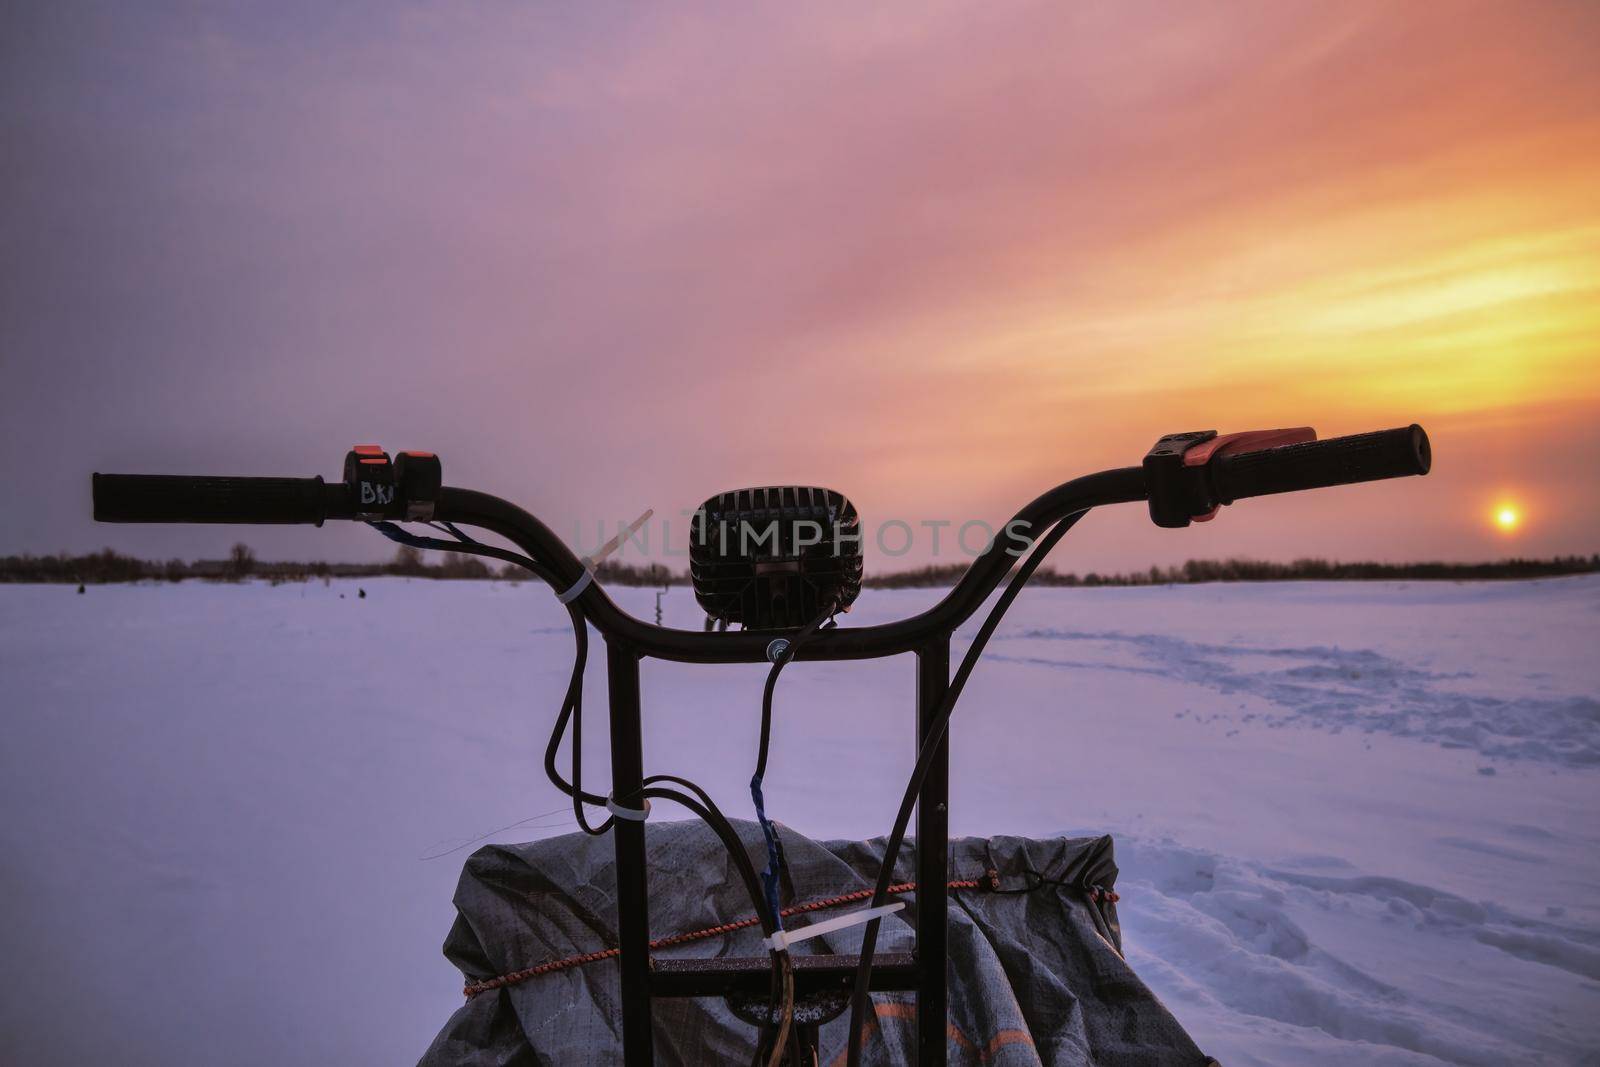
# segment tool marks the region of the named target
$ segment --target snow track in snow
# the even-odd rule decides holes
[[[1461,691],[1475,679],[1471,671],[1430,672],[1370,648],[1252,646],[1209,644],[1167,635],[1032,629],[1005,636],[1016,642],[1063,643],[1076,650],[1074,657],[1020,656],[997,651],[990,658],[1076,669],[1090,666],[1149,674],[1205,686],[1227,696],[1241,695],[1265,702],[1267,709],[1240,717],[1246,722],[1260,715],[1270,723],[1298,722],[1324,729],[1350,728],[1430,741],[1449,747],[1470,748],[1487,757],[1527,759],[1585,766],[1600,764],[1600,701],[1584,695],[1549,697],[1537,695],[1493,696]],[[1114,650],[1119,645],[1134,652],[1135,662],[1128,662]]]
[[[1600,1021],[1573,1010],[1596,993],[1596,932],[1591,928],[1520,916],[1490,902],[1478,902],[1397,878],[1275,869],[1174,844],[1123,838],[1118,845],[1128,957],[1139,973],[1183,1019],[1188,1005],[1205,1016],[1206,1045],[1227,1064],[1341,1064],[1353,1062],[1438,1064],[1581,1063],[1600,1043]],[[1392,940],[1404,951],[1372,948],[1374,936]],[[1396,957],[1419,969],[1412,975],[1396,971]],[[1547,966],[1568,973],[1554,976],[1541,972]]]

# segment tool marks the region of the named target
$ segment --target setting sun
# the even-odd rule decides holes
[[[1495,524],[1504,532],[1514,531],[1520,525],[1521,519],[1520,512],[1513,506],[1502,506],[1496,510],[1494,517]]]

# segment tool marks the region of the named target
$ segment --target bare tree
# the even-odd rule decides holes
[[[230,580],[237,581],[249,576],[255,569],[256,557],[253,549],[241,542],[233,545],[230,551],[227,569]]]
[[[390,568],[393,573],[400,575],[420,575],[424,573],[424,565],[422,553],[415,547],[403,544],[396,552]]]

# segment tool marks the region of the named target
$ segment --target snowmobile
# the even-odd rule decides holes
[[[863,572],[860,516],[842,493],[811,486],[760,487],[715,495],[693,514],[689,574],[707,625],[698,631],[642,622],[619,607],[596,578],[597,565],[632,529],[582,559],[537,518],[497,496],[444,485],[437,455],[362,445],[347,453],[342,479],[93,474],[94,518],[107,522],[321,524],[332,519],[364,522],[403,545],[477,554],[517,565],[548,584],[572,620],[575,665],[545,753],[545,773],[569,797],[582,834],[527,846],[489,848],[470,861],[456,900],[461,916],[446,948],[468,977],[468,1001],[441,1034],[424,1063],[624,1062],[629,1067],[736,1060],[809,1067],[823,1062],[823,1024],[849,1013],[833,1062],[909,1062],[1203,1064],[1210,1062],[1121,960],[1110,839],[949,841],[948,725],[959,696],[1008,607],[1057,542],[1092,508],[1144,501],[1156,526],[1182,529],[1243,498],[1429,473],[1432,450],[1419,425],[1322,441],[1308,427],[1226,434],[1202,430],[1163,436],[1139,464],[1068,480],[1024,506],[937,604],[907,619],[855,628],[836,624],[859,595]],[[780,830],[765,813],[761,786],[769,758],[774,687],[787,663],[915,656],[917,760],[887,838],[873,842],[816,843]],[[736,823],[692,780],[645,770],[639,664],[646,658],[706,664],[769,663],[751,792],[756,822]],[[585,789],[581,774],[583,676],[591,626],[606,642],[611,781],[605,793]],[[995,597],[953,674],[952,634]],[[684,807],[703,824],[663,823],[647,829],[653,800]],[[651,905],[680,924],[701,926],[651,940]],[[1038,939],[1029,931],[1048,912],[1069,933]],[[682,954],[682,945],[718,939],[718,955]],[[583,968],[615,960],[615,985]],[[515,548],[480,542],[462,528],[490,531]],[[652,868],[672,888],[650,899]],[[570,771],[562,773],[559,750],[570,736]],[[851,950],[803,952],[807,940]],[[557,957],[521,967],[535,948]],[[901,862],[913,818],[912,858]],[[895,943],[879,951],[880,930]]]

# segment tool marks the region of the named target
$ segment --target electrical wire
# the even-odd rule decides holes
[[[760,876],[768,907],[775,919],[779,930],[784,929],[779,899],[781,874],[786,865],[781,843],[766,812],[762,787],[769,756],[774,695],[778,678],[784,667],[797,656],[801,648],[837,612],[837,599],[829,599],[815,618],[791,639],[775,639],[788,641],[775,657],[764,687],[756,768],[750,782],[750,792],[767,850],[768,867]],[[786,1038],[793,1032],[793,985],[792,964],[785,949],[781,954],[784,973],[779,1035],[775,1040],[768,1067],[776,1067],[785,1053]],[[777,991],[769,1010],[769,1020],[777,1006]]]
[[[797,656],[801,648],[836,612],[836,600],[830,599],[812,622],[796,634],[776,656],[767,677],[763,694],[757,759],[755,770],[750,782],[750,791],[768,851],[768,869],[763,875],[763,885],[774,914],[779,910],[779,876],[785,864],[782,848],[771,821],[766,815],[762,787],[769,757],[774,697],[777,680],[784,667]]]
[[[704,805],[675,790],[649,785],[640,791],[641,797],[673,800],[698,815],[717,835],[735,864],[755,907],[764,933],[769,939],[775,933],[781,920],[776,913],[767,911],[765,897],[748,854],[727,820],[701,788],[686,780],[669,775],[656,775],[645,782],[668,780],[681,784],[694,792]],[[768,1067],[774,1067],[780,1061],[793,1010],[793,987],[792,964],[787,949],[770,950],[774,987],[774,997],[768,1008],[767,1019],[781,1013],[781,1027],[774,1045],[774,1058],[768,1061]],[[762,1026],[757,1042],[757,1051],[765,1045],[770,1022]]]
[[[597,827],[589,825],[583,805],[605,806],[607,798],[581,789],[581,722],[583,677],[587,660],[588,638],[586,620],[574,603],[567,606],[574,630],[576,648],[572,674],[545,756],[545,774],[562,792],[572,798],[575,819],[583,832],[596,836],[603,835],[615,820],[609,817]],[[432,528],[450,533],[455,541],[413,534],[393,522],[381,521],[368,524],[391,541],[416,548],[458,552],[494,558],[522,567],[557,590],[560,582],[550,569],[526,555],[478,542],[449,522],[427,524]],[[556,768],[556,758],[569,721],[574,725],[573,782],[568,784]]]
[[[780,1067],[785,1055],[790,1052],[789,1038],[798,1035],[792,1025],[794,1001],[794,981],[793,964],[788,952],[777,953],[781,957],[782,1005],[781,1023],[776,1037],[773,1042],[771,1054],[767,1062],[767,1067]],[[794,1067],[800,1067],[800,1058],[797,1050],[793,1060]]]
[[[552,784],[572,798],[575,817],[584,832],[598,837],[613,827],[616,819],[610,816],[596,828],[588,825],[583,804],[606,805],[608,798],[584,791],[581,786],[581,735],[583,675],[587,659],[587,622],[575,602],[566,605],[574,626],[575,642],[574,669],[545,754],[545,771]],[[669,774],[646,777],[636,795],[617,799],[619,803],[661,799],[679,804],[700,818],[720,840],[744,883],[765,936],[770,937],[781,927],[776,905],[770,905],[745,848],[731,824],[703,789],[687,779]],[[368,524],[389,539],[411,547],[460,552],[494,558],[520,566],[559,591],[559,582],[553,572],[529,556],[477,542],[449,522],[429,525],[452,535],[456,541],[416,535],[389,521]],[[778,1063],[792,1019],[793,995],[792,967],[787,949],[771,950],[775,996],[782,995],[783,1024],[775,1047]],[[573,730],[572,782],[564,780],[555,761],[569,721]],[[689,789],[693,796],[659,785],[666,781]],[[775,663],[766,696],[770,705],[771,689],[781,663]],[[803,635],[808,636],[825,620],[821,617]],[[761,761],[764,769],[766,732],[764,728]]]
[[[588,640],[587,625],[578,607],[569,603],[567,607],[573,623],[576,649],[573,669],[567,693],[546,749],[545,768],[547,778],[572,799],[574,814],[581,831],[592,836],[601,836],[612,828],[616,819],[610,815],[595,827],[588,823],[584,809],[585,803],[604,806],[608,799],[582,789],[582,712],[583,678],[587,660]],[[572,781],[570,787],[561,776],[555,760],[570,720],[572,734],[571,759]]]
[[[885,851],[870,907],[880,907],[886,900],[895,865],[917,797],[945,736],[954,706],[992,634],[1018,594],[1059,540],[1088,511],[1080,511],[1059,521],[1038,542],[1011,579],[977,633],[952,680],[927,731],[892,830],[886,842]],[[881,918],[874,918],[866,923],[852,995],[847,1044],[847,1067],[860,1067],[862,1048],[862,1026],[870,997],[871,970]]]
[[[764,693],[761,732],[756,772],[750,785],[768,848],[768,871],[758,880],[748,854],[729,823],[704,791],[687,780],[668,775],[651,776],[628,802],[656,797],[680,804],[701,818],[721,840],[745,883],[763,929],[769,938],[782,926],[774,898],[783,854],[765,814],[760,789],[770,747],[771,707],[776,680],[783,667],[832,612],[831,607],[796,637],[774,662]],[[984,622],[947,689],[925,737],[886,848],[870,907],[882,906],[918,794],[947,732],[954,706],[990,638],[1013,601],[1052,548],[1086,511],[1063,518],[1046,533],[1016,572]],[[546,752],[545,770],[552,783],[572,798],[575,816],[586,833],[603,834],[614,825],[614,817],[592,828],[583,813],[583,804],[605,805],[608,799],[581,789],[582,677],[587,658],[587,623],[577,604],[569,604],[576,644],[574,670]],[[414,547],[463,552],[495,558],[521,566],[558,590],[558,580],[549,569],[527,556],[475,541],[447,522],[433,525],[456,538],[454,543],[438,538],[418,537],[387,521],[369,524],[391,539]],[[870,999],[871,969],[881,918],[867,922],[852,997],[847,1049],[848,1067],[859,1067],[862,1049],[861,1023]],[[782,998],[781,1024],[767,1067],[778,1067],[792,1034],[793,966],[786,950],[773,951],[774,996]],[[573,781],[565,782],[556,765],[556,755],[570,721],[573,733]],[[693,797],[655,783],[672,782],[691,790]]]

